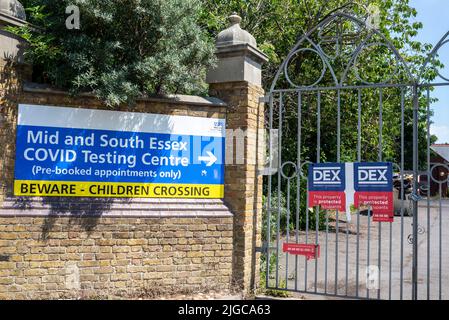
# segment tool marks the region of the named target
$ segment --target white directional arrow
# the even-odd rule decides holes
[[[213,155],[210,151],[206,151],[206,152],[208,156],[199,156],[198,159],[200,161],[202,161],[209,162],[205,165],[208,166],[212,166],[217,160],[217,159],[214,154]]]

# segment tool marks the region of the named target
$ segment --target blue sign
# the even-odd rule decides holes
[[[349,163],[324,163],[312,164],[309,166],[308,181],[308,203],[309,207],[320,206],[324,209],[329,209],[342,211],[346,212],[347,221],[351,222],[351,206],[353,205],[357,208],[363,205],[369,205],[373,212],[373,220],[381,222],[393,222],[392,164],[383,162],[357,163],[347,162]]]

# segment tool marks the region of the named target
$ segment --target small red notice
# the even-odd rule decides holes
[[[373,221],[376,222],[393,222],[394,220],[394,215],[387,213],[379,213],[375,211],[373,211]]]
[[[320,247],[319,245],[311,244],[305,244],[287,243],[283,243],[283,252],[286,252],[295,255],[301,255],[306,256],[307,260],[312,259],[319,258],[320,254]]]

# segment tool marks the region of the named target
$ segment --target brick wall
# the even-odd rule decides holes
[[[233,251],[233,216],[222,200],[137,199],[129,200],[118,199],[16,198],[12,194],[15,146],[15,130],[18,103],[36,104],[103,109],[108,109],[92,96],[84,95],[74,99],[65,93],[27,86],[22,88],[3,81],[0,88],[2,122],[0,126],[0,219],[0,299],[14,299],[71,298],[75,297],[88,298],[119,296],[128,297],[150,297],[160,294],[215,290],[231,290]],[[218,99],[179,96],[171,99],[142,99],[132,108],[125,106],[119,110],[128,111],[221,118],[226,117],[226,105]]]

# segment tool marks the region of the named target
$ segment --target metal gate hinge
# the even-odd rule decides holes
[[[262,247],[257,247],[255,248],[255,252],[264,253],[265,253],[269,250],[267,250],[268,248],[268,244],[267,242],[263,242]]]
[[[269,103],[270,99],[270,96],[263,96],[259,97],[259,103]]]

